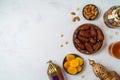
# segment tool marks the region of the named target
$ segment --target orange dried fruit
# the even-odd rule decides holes
[[[78,67],[79,65],[79,61],[76,59],[70,61],[70,66],[73,67]]]
[[[78,57],[76,57],[76,61],[77,59],[79,61],[79,65],[83,65],[84,62],[82,58]]]
[[[75,59],[75,55],[70,54],[66,56],[66,60],[70,61],[71,60]]]
[[[63,63],[63,67],[68,74],[75,75],[80,72],[82,71],[83,67],[83,60],[84,62],[83,58],[78,55],[74,54],[68,54],[64,59]]]
[[[77,69],[78,72],[82,71],[82,66],[78,66]]]
[[[77,69],[73,67],[70,67],[67,69],[68,73],[72,74],[76,74],[77,73]]]
[[[67,60],[64,64],[64,68],[67,69],[70,67],[70,62],[68,61]]]

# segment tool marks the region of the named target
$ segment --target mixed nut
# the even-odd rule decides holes
[[[92,4],[90,4],[86,5],[83,9],[83,16],[88,20],[94,20],[97,16],[99,12],[97,7],[96,6]]]
[[[84,24],[80,26],[75,30],[75,31],[73,35],[73,42],[78,51],[79,51],[86,54],[90,54],[94,53],[100,49],[103,44],[104,38],[103,32],[101,31],[102,30],[95,25],[93,24]]]

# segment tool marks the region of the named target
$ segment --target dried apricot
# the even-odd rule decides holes
[[[76,57],[76,60],[78,60],[80,65],[83,65],[84,62],[82,58],[78,57]]]
[[[78,72],[82,71],[82,66],[78,66],[77,69]]]
[[[77,69],[73,67],[70,67],[67,69],[68,73],[72,74],[76,74],[77,73]]]
[[[76,59],[70,61],[70,66],[73,67],[78,67],[79,65],[79,61]]]
[[[75,59],[75,56],[71,54],[70,54],[66,56],[66,59],[69,61]]]
[[[67,70],[70,66],[70,65],[69,61],[66,61],[64,64],[64,66]]]

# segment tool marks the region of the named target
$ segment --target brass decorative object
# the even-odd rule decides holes
[[[96,76],[100,78],[100,80],[120,80],[120,76],[114,71],[109,71],[102,65],[97,63],[96,64],[94,60],[89,60],[89,64],[92,65],[93,71]]]
[[[49,62],[48,60],[49,65],[48,68],[47,73],[49,77],[49,80],[64,80],[64,79],[61,69],[58,65],[54,63],[50,60]]]
[[[103,17],[104,19],[105,24],[109,27],[112,28],[120,27],[120,6],[114,6],[112,7],[106,11]]]

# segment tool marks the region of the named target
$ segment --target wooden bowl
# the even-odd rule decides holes
[[[82,13],[85,19],[86,18],[88,20],[92,20],[96,19],[97,15],[98,17],[99,12],[98,8],[96,8],[98,7],[93,4],[89,4],[87,5],[83,8]]]
[[[71,75],[75,75],[81,72],[82,72],[83,68],[84,68],[84,59],[80,56],[76,54],[70,54],[66,55],[63,61],[63,67],[66,72]],[[72,59],[74,60],[78,58],[82,59],[83,61],[83,63],[78,66],[79,67],[80,65],[81,69],[81,70],[76,72],[75,74],[70,73],[68,70],[69,67],[72,67],[70,66],[67,68],[65,68],[64,64],[66,64],[64,63],[68,61],[67,58],[68,55],[72,55],[75,56],[75,59]],[[77,69],[77,67],[75,68]],[[73,60],[71,60],[71,61],[72,61]],[[69,60],[69,62],[70,62],[70,61]],[[69,65],[70,65],[70,64],[69,63]]]
[[[95,25],[90,23],[85,23],[87,24],[83,24],[78,27],[74,32],[73,37],[73,43],[76,49],[80,52],[84,54],[89,54],[87,55],[95,53],[101,49],[103,45],[104,41],[104,35],[102,31],[99,27]],[[95,32],[96,34],[97,35],[94,34]]]

